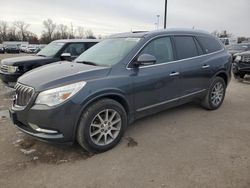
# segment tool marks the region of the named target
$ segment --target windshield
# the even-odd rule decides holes
[[[62,47],[63,47],[65,43],[53,42],[49,44],[45,47],[37,54],[38,56],[51,57],[57,54]]]
[[[228,50],[244,50],[248,48],[248,46],[243,44],[234,44],[236,45],[232,45],[228,47]]]
[[[111,66],[116,64],[122,60],[136,45],[140,40],[140,38],[115,38],[113,39],[107,39],[97,44],[79,56],[75,61],[79,63],[92,63],[93,65],[104,66]]]

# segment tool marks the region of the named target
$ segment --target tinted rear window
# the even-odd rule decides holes
[[[202,37],[201,36],[197,37],[198,40],[202,46],[206,53],[211,53],[221,50],[222,48],[221,44],[214,38],[212,37]]]
[[[196,44],[195,43],[194,38],[191,36],[175,36],[174,38],[177,54],[178,59],[184,59],[194,57],[199,55]]]

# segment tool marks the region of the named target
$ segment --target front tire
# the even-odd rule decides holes
[[[80,120],[77,131],[77,140],[80,145],[90,153],[99,153],[104,152],[111,149],[118,144],[122,137],[126,129],[127,125],[127,116],[126,112],[121,104],[114,100],[110,99],[103,99],[94,103],[87,108],[83,113]]]
[[[226,89],[226,85],[224,79],[220,77],[216,77],[213,81],[207,92],[207,93],[202,102],[202,106],[207,109],[210,110],[215,110],[219,108],[222,104],[224,100]]]

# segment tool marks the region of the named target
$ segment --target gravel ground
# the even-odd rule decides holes
[[[250,101],[250,78],[242,82],[232,81],[228,89],[224,104],[219,110],[213,112],[202,109],[198,104],[189,104],[160,113],[138,121],[129,127],[124,137],[119,145],[110,151],[97,155],[89,155],[77,145],[73,146],[51,145],[37,141],[18,131],[10,121],[6,110],[9,106],[12,93],[0,84],[0,187],[14,188],[18,187],[33,188],[75,187],[88,188],[110,187],[141,188],[149,187],[184,188],[250,188],[250,117],[249,113]]]

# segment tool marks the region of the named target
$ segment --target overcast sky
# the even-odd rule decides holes
[[[88,29],[92,29],[96,35],[102,34],[103,35],[134,30],[153,30],[157,21],[156,15],[159,14],[161,15],[160,27],[163,27],[164,0],[0,0],[0,20],[4,20],[10,22],[17,20],[22,20],[30,24],[30,30],[39,35],[43,29],[42,22],[44,19],[51,18],[57,23],[80,25]],[[227,30],[237,36],[250,36],[250,0],[168,0],[168,27],[173,27],[192,28],[193,26],[198,29],[202,29],[211,32],[215,30]]]

